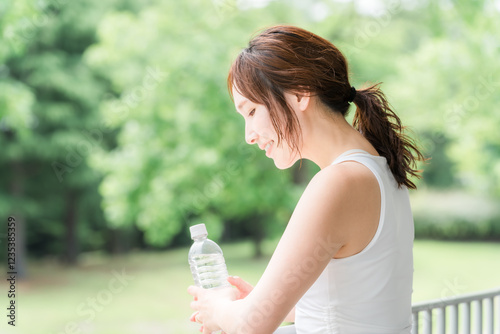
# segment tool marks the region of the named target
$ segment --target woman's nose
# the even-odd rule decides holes
[[[246,142],[249,144],[255,144],[258,138],[258,136],[256,132],[252,130],[253,131],[247,131],[246,138]]]

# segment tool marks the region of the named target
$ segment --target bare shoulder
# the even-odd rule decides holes
[[[321,170],[310,182],[299,201],[263,275],[254,289],[246,298],[253,305],[260,305],[277,291],[283,291],[281,306],[275,309],[274,317],[268,317],[262,323],[263,332],[272,332],[324,270],[333,257],[344,257],[360,252],[371,239],[376,229],[375,204],[377,182],[370,170],[356,162],[345,162]]]
[[[375,176],[366,166],[354,161],[348,161],[338,164],[329,166],[318,172],[310,182],[306,190],[308,192],[313,192],[323,196],[338,197],[349,199],[348,196],[354,196],[358,198],[360,196],[373,195],[379,191],[378,181]]]
[[[376,233],[380,215],[380,189],[376,177],[366,166],[354,161],[347,161],[342,163],[330,166],[317,173],[307,187],[299,203],[303,208],[307,207],[310,215],[316,216],[316,221],[324,223],[331,232],[335,234],[342,246],[335,257],[343,257],[355,254],[362,250],[370,241]]]

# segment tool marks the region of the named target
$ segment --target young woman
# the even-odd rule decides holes
[[[310,159],[322,168],[308,184],[264,273],[255,288],[238,278],[229,279],[238,289],[229,288],[208,290],[192,286],[187,291],[195,297],[190,307],[196,310],[191,319],[203,324],[203,334],[221,330],[227,333],[273,333],[284,320],[294,321],[297,333],[390,334],[410,333],[413,265],[412,252],[414,233],[408,190],[416,187],[409,177],[418,176],[415,163],[424,158],[410,139],[403,134],[403,127],[398,117],[391,109],[378,84],[362,89],[355,89],[349,82],[347,62],[341,52],[328,41],[312,33],[293,26],[275,26],[264,31],[250,41],[249,46],[240,53],[231,68],[227,82],[237,110],[245,120],[245,136],[248,144],[257,144],[279,169],[290,168],[298,159]],[[357,107],[352,126],[344,119],[352,103]]]

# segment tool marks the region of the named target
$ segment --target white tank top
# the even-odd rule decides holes
[[[411,301],[413,274],[413,254],[414,227],[407,188],[403,186],[399,189],[384,157],[374,156],[362,150],[350,150],[338,157],[332,164],[336,164],[346,161],[355,161],[369,168],[378,181],[381,193],[381,202],[380,219],[376,233],[368,245],[360,253],[341,259],[332,259],[316,281],[296,305],[296,320],[295,325],[297,334],[379,334],[411,333]]]

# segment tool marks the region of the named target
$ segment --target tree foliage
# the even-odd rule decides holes
[[[239,12],[235,7],[220,8],[203,1],[168,3],[159,1],[136,13],[118,12],[110,14],[99,28],[100,42],[86,51],[86,58],[91,67],[108,74],[117,95],[101,105],[101,114],[108,123],[120,128],[117,149],[109,153],[99,152],[93,155],[92,165],[107,174],[100,187],[106,217],[117,226],[137,223],[150,243],[160,245],[167,243],[179,233],[186,233],[187,226],[199,222],[206,223],[212,237],[218,238],[223,231],[224,222],[240,222],[253,226],[255,239],[265,226],[284,222],[289,211],[290,195],[294,192],[287,173],[279,173],[271,162],[253,148],[244,143],[243,122],[237,115],[227,93],[226,78],[229,66],[238,49],[246,45],[248,32],[252,29],[245,12]],[[270,15],[262,9],[260,21],[262,25]],[[236,29],[226,29],[229,24]]]
[[[431,159],[424,167],[422,186],[479,191],[498,199],[500,193],[500,115],[497,111],[500,67],[499,8],[495,1],[373,2],[345,1],[280,1],[262,2],[223,0],[204,1],[118,0],[109,1],[9,0],[1,4],[0,93],[0,168],[0,215],[17,214],[25,222],[28,247],[38,254],[57,254],[74,260],[79,250],[100,249],[120,238],[117,231],[140,229],[149,245],[160,246],[188,243],[188,225],[205,222],[213,239],[251,236],[257,245],[265,237],[283,229],[305,183],[318,168],[309,164],[281,172],[256,148],[245,144],[243,120],[237,114],[227,92],[226,76],[232,60],[257,30],[280,22],[299,25],[329,39],[341,49],[349,60],[353,83],[357,88],[369,82],[383,82],[382,89]]]
[[[102,233],[97,231],[105,226],[102,213],[98,210],[100,197],[96,190],[102,176],[88,167],[86,160],[90,153],[98,147],[106,147],[109,136],[97,133],[95,129],[100,120],[97,111],[100,100],[107,83],[81,60],[83,51],[95,41],[95,24],[99,21],[105,6],[96,1],[84,3],[13,1],[8,1],[6,16],[13,19],[2,22],[5,45],[10,47],[2,53],[4,74],[0,81],[0,99],[1,144],[0,166],[8,172],[1,176],[2,186],[0,211],[3,217],[14,214],[18,222],[18,249],[22,253],[25,241],[39,253],[59,256],[69,263],[75,263],[81,243],[87,248],[103,247]]]

